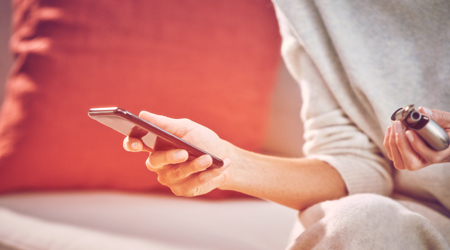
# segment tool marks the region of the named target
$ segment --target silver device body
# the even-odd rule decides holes
[[[405,124],[407,128],[415,131],[427,144],[431,148],[437,151],[439,151],[449,148],[450,140],[448,134],[435,122],[433,120],[414,109],[414,105],[409,105],[395,111],[391,117],[391,121],[401,120]]]

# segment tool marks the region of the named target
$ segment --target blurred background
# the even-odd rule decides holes
[[[200,249],[215,249],[211,245],[223,244],[225,249],[283,249],[297,212],[279,205],[220,190],[216,190],[197,199],[185,199],[168,195],[157,181],[156,176],[143,166],[147,154],[131,154],[122,149],[122,136],[89,119],[86,111],[96,105],[121,106],[135,112],[144,109],[174,117],[186,117],[223,133],[225,138],[262,153],[294,157],[302,155],[302,124],[300,120],[301,97],[299,87],[290,76],[280,58],[279,51],[280,40],[277,23],[270,0],[195,0],[189,1],[177,0],[127,1],[85,0],[17,1],[13,13],[10,0],[0,0],[0,101],[2,105],[0,123],[0,208],[6,208],[42,219],[124,235],[186,245],[208,246]],[[16,36],[12,47],[17,54],[16,69],[9,79],[10,92],[5,93],[5,83],[14,58],[8,48],[11,31],[11,16],[14,12]],[[51,51],[40,45],[48,45],[47,41],[52,41]]]
[[[303,144],[302,135],[303,126],[299,117],[301,102],[300,90],[296,82],[292,79],[283,62],[281,60],[276,84],[273,93],[272,104],[268,124],[265,143],[265,149],[266,153],[293,157],[302,156],[301,149]],[[11,19],[12,9],[10,0],[0,0],[0,103],[2,103],[5,94],[5,90],[4,86],[8,73],[13,62],[13,57],[8,47],[11,29]]]
[[[8,45],[10,32],[11,22],[11,5],[10,0],[0,0],[0,80],[1,82],[0,87],[0,104],[3,100],[4,96],[4,83],[6,79],[9,70],[12,64],[12,56],[8,49]]]

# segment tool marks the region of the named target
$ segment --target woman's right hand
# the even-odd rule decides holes
[[[150,153],[146,163],[148,170],[158,173],[158,180],[161,184],[169,187],[175,195],[188,197],[201,195],[221,186],[226,180],[227,170],[230,165],[230,160],[226,158],[231,150],[232,145],[219,138],[217,134],[207,128],[187,119],[174,119],[142,111],[139,116],[143,119],[206,151],[224,160],[224,165],[220,168],[209,168],[212,164],[212,158],[208,155],[204,155],[197,158],[190,159],[187,151],[182,149],[173,149],[165,151],[154,151],[143,144],[140,139],[130,137],[126,137],[123,144],[125,150],[134,152],[145,151]]]

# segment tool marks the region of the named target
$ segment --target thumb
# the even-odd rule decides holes
[[[182,137],[186,135],[195,125],[195,123],[187,119],[175,119],[160,115],[158,115],[145,111],[141,111],[139,115],[139,117],[166,131],[175,135],[179,137]]]
[[[425,108],[426,107],[419,107],[419,111],[422,113],[427,115],[439,125],[443,128],[446,129],[450,129],[450,113],[438,110]]]
[[[146,111],[141,111],[139,115],[139,117],[153,124],[162,129],[167,130],[167,129],[169,126],[170,122],[170,118],[161,115],[157,115]]]

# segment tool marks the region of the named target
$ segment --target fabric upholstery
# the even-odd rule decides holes
[[[64,0],[14,0],[13,5],[13,31],[11,46],[16,58],[7,86],[5,100],[1,108],[0,119],[0,192],[31,190],[92,189],[117,189],[131,191],[168,190],[157,183],[155,175],[145,168],[146,153],[132,154],[124,151],[122,147],[123,136],[90,119],[86,112],[93,107],[118,106],[135,113],[144,110],[176,118],[189,118],[214,130],[223,138],[247,150],[258,151],[263,140],[271,93],[278,63],[280,39],[271,1],[249,0],[188,1],[162,0],[150,1]],[[206,197],[226,197],[235,193],[215,191]]]

